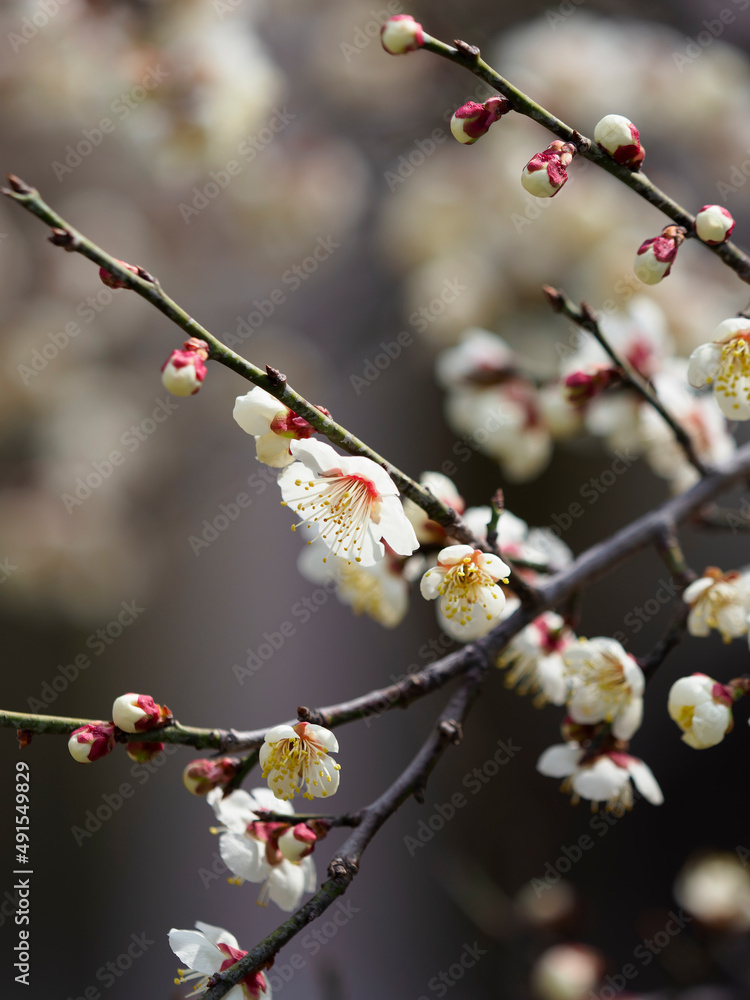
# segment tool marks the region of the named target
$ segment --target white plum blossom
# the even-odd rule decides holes
[[[468,642],[486,635],[501,618],[506,602],[505,594],[497,584],[501,580],[506,583],[510,569],[498,556],[485,553],[468,545],[452,545],[441,550],[437,558],[437,564],[425,573],[420,584],[420,591],[427,601],[439,598],[439,610],[443,627],[451,637],[463,642]]]
[[[198,980],[189,996],[199,996],[206,991],[211,977],[233,965],[249,952],[240,949],[236,938],[228,931],[196,920],[195,930],[173,928],[169,932],[169,943],[172,950],[188,968],[179,970],[179,978],[175,979],[176,986],[194,980]],[[250,974],[226,993],[227,1000],[271,1000],[272,993],[270,985],[261,971]]]
[[[336,557],[323,559],[325,547],[323,542],[317,539],[312,544],[304,548],[298,559],[298,568],[302,575],[310,581],[321,584],[334,583],[339,600],[352,608],[355,614],[365,614],[386,628],[393,628],[400,624],[408,611],[409,601],[409,584],[404,574],[404,559],[393,554],[387,547],[384,558],[372,566],[364,566]]]
[[[562,654],[566,648],[575,642],[575,637],[561,616],[553,612],[545,612],[515,636],[498,658],[497,665],[502,668],[509,668],[505,679],[507,687],[515,687],[521,695],[530,692],[536,693],[535,704],[542,705],[548,702],[559,706],[565,703],[568,692],[566,669]]]
[[[617,739],[629,740],[641,724],[643,709],[644,674],[634,658],[624,650],[620,643],[609,637],[598,637],[591,639],[581,638],[564,650],[563,655],[571,690],[568,702],[568,712],[574,722],[584,725],[593,725],[604,722],[611,723],[612,733]]]
[[[687,360],[680,358],[670,359],[667,367],[653,376],[652,385],[660,401],[675,420],[688,433],[697,457],[708,466],[715,465],[731,457],[736,449],[736,442],[729,432],[726,419],[710,398],[698,394],[687,385]],[[652,407],[643,405],[639,410],[639,434],[645,450],[645,458],[655,473],[668,480],[674,493],[684,492],[699,480],[699,473],[687,459],[685,453],[668,424]]]
[[[265,906],[269,900],[288,912],[296,909],[304,892],[314,892],[316,887],[316,872],[311,852],[317,836],[305,824],[295,824],[293,807],[287,802],[278,800],[269,788],[255,788],[251,793],[239,788],[224,798],[223,789],[217,788],[208,793],[207,799],[222,827],[213,831],[220,833],[218,852],[238,882],[263,883],[257,903]],[[289,816],[289,822],[262,821],[257,813],[263,810]]]
[[[438,383],[445,389],[451,391],[464,382],[476,385],[487,385],[496,383],[515,370],[517,360],[514,352],[502,337],[496,334],[477,327],[472,327],[464,331],[459,344],[442,352],[436,361],[436,376]]]
[[[714,330],[711,340],[695,349],[690,356],[688,376],[690,384],[697,389],[712,384],[716,401],[723,414],[730,420],[750,420],[750,320],[740,317],[725,320]]]
[[[289,800],[304,787],[303,797],[309,799],[332,796],[338,790],[340,765],[329,756],[329,752],[338,753],[338,741],[332,732],[321,726],[301,721],[293,727],[285,724],[277,726],[267,732],[259,757],[263,777],[268,779],[268,786],[278,799]]]
[[[730,689],[704,674],[696,673],[690,676],[680,678],[671,686],[668,702],[668,713],[683,732],[682,740],[694,749],[704,749],[719,744],[733,725],[732,706],[733,701]]]
[[[655,806],[663,803],[663,794],[649,767],[640,759],[619,751],[609,751],[584,760],[586,752],[576,741],[551,746],[541,756],[537,764],[537,770],[544,775],[564,779],[562,790],[572,794],[574,805],[581,798],[589,800],[595,805],[603,802],[608,811],[620,811],[633,808],[633,793],[631,779],[639,793]]]
[[[290,436],[281,436],[273,429],[291,413],[288,408],[260,387],[255,386],[247,394],[237,397],[233,411],[233,418],[242,430],[254,437],[258,459],[271,467],[282,468],[292,463],[294,459],[289,450]]]
[[[717,245],[727,240],[734,230],[735,221],[730,213],[720,205],[704,205],[696,215],[695,227],[697,235],[701,240],[709,245]]]
[[[421,25],[410,15],[397,15],[390,17],[381,27],[381,43],[387,53],[397,55],[416,50],[424,44],[424,33]]]
[[[569,547],[549,528],[529,528],[527,523],[507,509],[504,509],[497,523],[497,547],[502,557],[545,566],[551,572],[557,572],[569,565],[573,560],[573,555]],[[489,506],[467,508],[463,516],[464,523],[475,538],[482,544],[487,544],[487,530],[492,511]],[[530,577],[532,571],[523,569],[524,576]]]
[[[397,487],[388,474],[371,459],[339,455],[330,445],[316,440],[299,440],[290,443],[291,452],[296,461],[282,471],[278,480],[284,503],[300,516],[300,523],[312,525],[333,554],[365,566],[372,566],[385,555],[385,542],[396,554],[408,556],[418,547],[418,540],[401,504]]]
[[[601,119],[597,124],[594,131],[594,140],[600,147],[610,154],[615,161],[631,168],[639,168],[645,157],[645,151],[640,141],[639,132],[630,120],[623,116],[615,114],[610,114]]]
[[[725,644],[748,633],[748,616],[750,612],[750,575],[732,571],[725,573],[715,567],[708,567],[701,578],[692,582],[683,593],[683,599],[691,608],[688,619],[688,630],[692,635],[702,637],[708,636],[712,628],[719,631]]]

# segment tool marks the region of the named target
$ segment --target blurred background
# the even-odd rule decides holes
[[[750,132],[750,18],[744,0],[565,0],[561,4],[372,0],[5,0],[0,7],[0,141],[3,169],[33,184],[62,216],[115,256],[146,268],[199,321],[255,363],[285,371],[291,384],[411,475],[455,462],[455,483],[470,505],[483,504],[502,485],[509,509],[532,525],[555,525],[576,554],[669,495],[640,457],[567,527],[558,520],[614,459],[601,440],[562,442],[530,481],[469,446],[458,455],[434,375],[435,358],[473,325],[498,333],[551,377],[572,333],[544,304],[542,283],[624,317],[636,290],[654,302],[678,354],[686,357],[723,319],[746,307],[747,291],[702,247],[686,244],[668,282],[637,290],[631,263],[636,247],[663,227],[664,218],[605,174],[575,164],[565,193],[541,205],[517,183],[522,166],[551,139],[531,121],[507,117],[474,147],[459,146],[446,124],[456,106],[488,96],[470,75],[426,53],[391,59],[378,44],[379,22],[392,13],[413,13],[433,36],[475,42],[500,72],[586,135],[605,113],[627,114],[641,130],[649,176],[691,211],[718,200],[735,215],[740,246],[746,231]],[[105,287],[88,261],[49,246],[43,226],[9,202],[0,204],[0,615],[3,631],[3,707],[107,719],[113,698],[126,691],[147,692],[191,725],[253,728],[289,719],[299,705],[326,705],[378,687],[430,661],[423,643],[440,636],[432,608],[417,597],[403,623],[390,631],[352,611],[297,571],[298,548],[275,485],[230,414],[246,384],[214,364],[198,397],[169,400],[158,367],[184,337],[137,296]],[[324,923],[317,949],[298,940],[279,956],[274,983],[283,998],[534,997],[530,969],[546,946],[579,941],[600,952],[613,994],[728,1000],[750,991],[747,876],[738,847],[750,851],[746,711],[739,705],[736,732],[705,754],[689,750],[666,715],[666,694],[674,678],[701,669],[725,681],[747,669],[745,640],[724,648],[715,637],[685,641],[650,686],[645,721],[632,746],[653,768],[667,800],[658,810],[643,801],[604,833],[534,768],[540,752],[559,739],[560,710],[538,711],[491,676],[457,751],[448,753],[429,783],[425,806],[407,802],[366,853],[343,927]],[[165,932],[201,920],[229,928],[248,950],[282,921],[281,911],[256,907],[257,886],[227,886],[207,804],[185,793],[179,775],[193,754],[180,749],[147,771],[117,752],[91,769],[73,763],[61,738],[38,738],[22,753],[31,770],[31,989],[13,983],[11,907],[0,908],[2,995],[119,1000],[182,997]],[[410,709],[340,729],[342,780],[336,809],[352,811],[381,793],[420,746],[447,695],[441,692]],[[656,555],[644,552],[595,588],[583,601],[581,635],[620,635],[629,652],[645,654],[668,624],[669,607],[638,615],[667,575]],[[737,864],[722,875],[739,895],[738,915],[666,931],[679,869],[700,851],[728,851]],[[690,565],[732,568],[749,561],[742,534],[684,532]],[[495,755],[499,739],[522,749],[474,794],[463,780]],[[418,849],[408,839],[459,790],[467,803]],[[0,787],[9,817],[17,751],[14,733],[3,730]],[[584,833],[595,841],[564,873],[570,884],[536,893],[530,882],[554,875]],[[4,902],[13,882],[12,829],[2,830]],[[219,531],[211,524],[243,492],[253,503]],[[287,621],[295,630],[269,657],[263,644]],[[403,332],[404,349],[385,367],[375,361]],[[315,852],[321,876],[338,840],[335,834]],[[140,958],[126,959],[134,935],[148,941]],[[658,940],[648,961],[633,955],[646,939]]]

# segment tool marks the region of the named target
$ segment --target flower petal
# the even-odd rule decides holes
[[[224,957],[216,946],[197,930],[182,930],[172,928],[168,935],[170,947],[184,965],[191,970],[210,975],[220,970]]]
[[[561,778],[570,776],[576,771],[581,754],[581,747],[576,743],[553,745],[543,752],[538,761],[536,767],[541,774],[552,777]]]

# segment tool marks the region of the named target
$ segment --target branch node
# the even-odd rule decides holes
[[[61,247],[69,252],[75,252],[79,246],[79,242],[76,236],[68,230],[55,227],[52,227],[51,234],[48,239],[53,245]]]
[[[339,857],[332,859],[328,867],[328,874],[330,878],[337,880],[344,880],[348,881],[358,873],[359,867],[357,862]]]
[[[456,720],[442,720],[438,726],[438,731],[442,738],[454,745],[458,745],[461,741],[463,737],[462,726]]]
[[[574,129],[572,135],[572,141],[580,152],[588,152],[591,147],[591,140],[581,134],[581,133]]]
[[[556,312],[560,312],[563,307],[563,298],[561,292],[549,285],[543,285],[542,290],[551,308]]]
[[[281,386],[285,386],[287,383],[287,376],[269,365],[266,365],[266,371],[271,385],[276,387]]]
[[[468,59],[475,61],[479,60],[480,52],[479,47],[466,42],[462,40],[454,39],[454,45],[458,52]]]

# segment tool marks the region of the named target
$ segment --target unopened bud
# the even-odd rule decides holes
[[[606,389],[622,380],[622,375],[617,369],[604,367],[594,372],[587,372],[581,371],[572,373],[565,378],[565,383],[567,400],[574,406],[583,406],[600,394]]]
[[[640,141],[638,130],[626,117],[620,115],[612,114],[606,116],[599,121],[595,128],[594,137],[595,142],[617,162],[633,169],[639,169],[645,157],[645,151]]]
[[[99,268],[99,276],[102,282],[109,287],[115,289],[119,289],[128,287],[126,283],[103,267]],[[139,274],[139,268],[121,260],[116,262],[122,267],[137,275]]]
[[[634,274],[645,284],[653,285],[658,283],[669,274],[678,249],[684,239],[685,232],[681,227],[673,226],[667,226],[660,236],[647,240],[642,244],[637,253],[634,264]]]
[[[114,732],[114,724],[101,722],[100,723],[88,724],[73,731],[70,736],[68,744],[69,751],[75,760],[82,763],[93,762],[110,753],[114,748],[115,743]]]
[[[422,25],[415,21],[411,15],[396,15],[389,18],[383,25],[381,29],[381,43],[387,53],[397,55],[418,49],[424,44],[424,34]]]
[[[214,759],[197,759],[188,764],[183,773],[183,782],[188,791],[192,794],[201,796],[206,795],[214,788],[226,785],[237,773],[237,760],[233,758],[218,758]]]
[[[304,823],[299,823],[282,834],[278,839],[278,847],[284,857],[293,862],[298,862],[313,852],[317,838],[316,834]]]
[[[173,395],[184,397],[197,393],[206,376],[207,370],[204,363],[208,356],[208,348],[206,342],[191,337],[184,345],[184,350],[175,349],[161,367],[163,385]]]
[[[730,213],[720,205],[704,205],[696,215],[695,227],[698,238],[709,245],[717,245],[728,239],[733,231],[735,225],[735,221]]]
[[[165,706],[157,704],[150,696],[133,693],[128,693],[117,698],[114,702],[112,712],[113,721],[118,728],[127,733],[138,733],[169,724],[172,718],[170,710]]]
[[[128,742],[126,745],[126,752],[129,758],[140,763],[145,763],[150,761],[164,750],[164,743],[158,742]]]
[[[452,134],[460,142],[466,144],[472,144],[487,132],[492,124],[500,119],[512,106],[509,100],[503,97],[491,97],[483,104],[472,101],[468,101],[454,112],[450,124]]]
[[[568,178],[566,168],[571,162],[576,150],[573,144],[556,140],[543,151],[535,155],[524,168],[521,179],[523,187],[532,195],[539,198],[553,197],[566,182]]]

